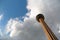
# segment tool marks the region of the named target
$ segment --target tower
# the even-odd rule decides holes
[[[43,15],[44,14],[39,14],[36,16],[36,20],[40,23],[41,23],[43,29],[45,33],[48,40],[58,40],[58,39],[52,31],[45,22],[44,19],[45,19]]]

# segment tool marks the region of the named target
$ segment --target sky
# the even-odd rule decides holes
[[[16,0],[18,1],[14,0],[0,0],[0,14],[4,15],[4,17],[1,23],[3,24],[1,24],[2,26],[6,24],[7,21],[11,18],[20,17],[24,16],[27,11],[26,7],[27,3],[26,0],[25,1],[21,0]],[[5,19],[5,20],[4,21],[4,19]]]
[[[0,40],[47,40],[47,39],[43,30],[41,26],[36,20],[36,15],[39,14],[43,14],[45,18],[46,23],[48,24],[51,29],[57,37],[59,40],[60,40],[60,0],[0,0]]]

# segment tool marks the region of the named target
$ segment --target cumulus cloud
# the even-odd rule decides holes
[[[45,38],[44,32],[42,30],[38,22],[32,20],[35,20],[33,19],[27,18],[29,19],[27,19],[23,22],[19,21],[21,20],[14,19],[10,19],[7,24],[7,28],[6,29],[8,35],[9,33],[9,36],[15,40],[17,39],[18,40],[38,40],[36,39],[40,40],[44,40],[42,39]]]
[[[60,25],[59,27],[60,23],[60,1],[58,0],[27,0],[27,4],[28,2],[27,6],[28,12],[27,11],[26,16],[22,17],[24,18],[23,21],[22,21],[17,18],[12,19],[12,18],[9,20],[6,26],[6,31],[8,32],[6,32],[10,37],[10,38],[5,40],[9,40],[9,39],[12,40],[47,40],[45,35],[42,29],[40,24],[37,22],[35,18],[37,14],[41,13],[44,14],[45,18],[45,20],[55,34],[60,40],[59,36],[60,38]]]
[[[30,11],[26,14],[30,14],[29,18],[30,17],[31,18],[35,18],[36,15],[40,13],[43,14],[44,14],[45,18],[45,20],[52,30],[56,35],[57,36],[59,37],[60,36],[59,33],[60,28],[59,30],[60,26],[56,26],[60,24],[60,15],[59,17],[60,13],[60,1],[58,0],[32,0],[34,1],[28,0],[28,4],[27,9]]]
[[[23,26],[23,25],[19,20],[18,22],[18,18],[14,19],[10,19],[8,22],[6,27],[8,27],[6,29],[7,33],[7,35],[8,33],[10,37],[12,37],[19,33],[20,32],[22,31],[19,30],[19,26],[21,29]],[[9,33],[10,33],[11,34],[9,34]]]

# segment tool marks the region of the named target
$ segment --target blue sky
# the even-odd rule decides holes
[[[3,14],[3,18],[1,22],[0,21],[0,25],[4,27],[9,19],[12,18],[20,17],[24,16],[27,12],[26,6],[27,4],[27,0],[0,0],[0,14]]]

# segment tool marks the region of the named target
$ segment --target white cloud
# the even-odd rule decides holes
[[[0,18],[0,22],[2,20],[3,16],[1,13]]]
[[[28,19],[21,23],[19,20],[15,19],[10,19],[7,24],[7,28],[6,31],[7,29],[7,34],[10,33],[9,36],[15,40],[18,39],[16,40],[21,40],[19,39],[24,40],[37,40],[38,39],[43,40],[43,38],[45,38],[44,32],[42,30],[39,24],[39,23],[36,22],[36,20],[28,18]],[[33,20],[34,20],[34,21],[33,22]]]
[[[18,18],[14,19],[10,19],[8,22],[6,27],[8,27],[6,29],[7,33],[10,33],[9,36],[12,37],[16,35],[20,32],[22,32],[18,29],[20,25],[21,29],[23,25],[21,25],[23,24],[19,22]]]
[[[42,13],[42,9],[44,9],[43,3],[42,0],[27,0],[28,4],[27,9],[28,9],[28,13],[26,13],[31,15],[28,17],[35,17],[37,14]]]

